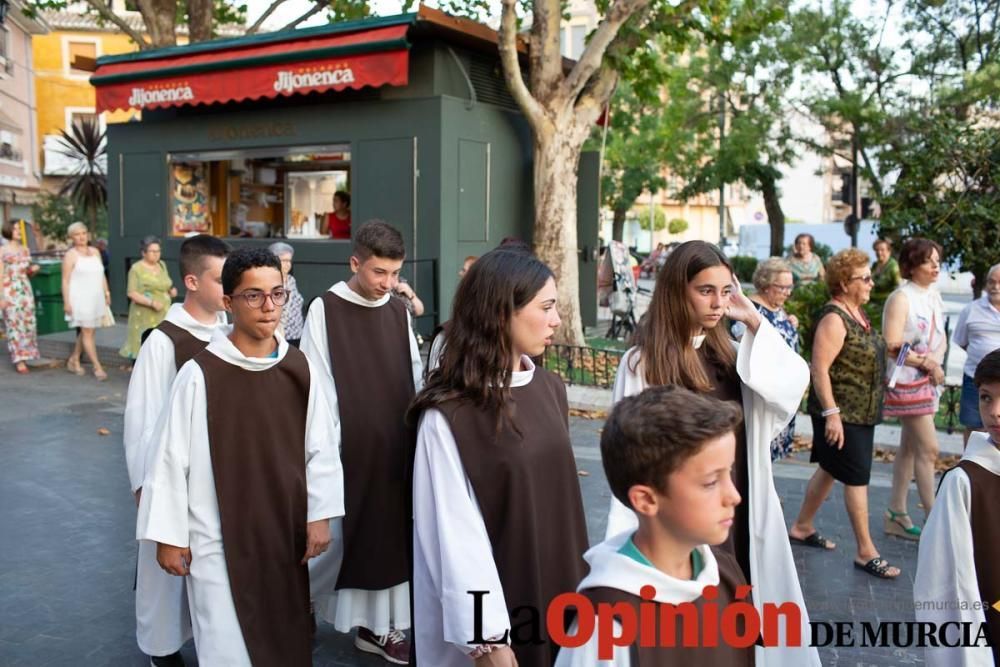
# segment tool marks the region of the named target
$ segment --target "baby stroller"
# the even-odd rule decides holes
[[[627,247],[621,241],[610,241],[600,273],[606,279],[601,281],[605,294],[602,294],[602,303],[605,299],[612,315],[611,325],[605,336],[609,339],[627,339],[636,329],[635,307],[636,297],[640,292],[649,293],[637,286],[631,263],[631,256]]]

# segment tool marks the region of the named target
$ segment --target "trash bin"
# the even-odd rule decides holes
[[[66,324],[61,291],[62,265],[61,261],[55,260],[41,260],[37,262],[40,269],[31,279],[35,302],[37,334],[41,335],[69,330]]]

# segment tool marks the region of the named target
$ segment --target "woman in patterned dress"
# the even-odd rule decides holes
[[[127,338],[125,343],[119,351],[120,355],[134,361],[138,354],[144,332],[157,326],[165,318],[172,300],[177,294],[165,264],[161,259],[161,242],[156,236],[147,236],[140,242],[141,261],[133,263],[129,270],[127,284],[127,295],[131,303],[129,309]]]
[[[22,243],[19,221],[9,220],[4,223],[0,232],[9,243],[0,248],[0,313],[6,325],[7,345],[12,360],[18,373],[25,374],[29,372],[25,362],[39,358],[36,331],[35,304],[29,278],[40,269],[37,265],[31,263],[30,253]]]
[[[790,295],[794,284],[791,269],[787,262],[780,258],[775,257],[762,261],[756,268],[752,279],[756,292],[749,297],[757,309],[775,328],[792,350],[799,354],[798,319],[793,315],[787,314],[783,307]],[[771,441],[771,457],[772,461],[790,454],[795,430],[795,417],[793,416],[789,424]]]
[[[873,289],[868,255],[854,247],[837,253],[828,264],[826,278],[832,297],[819,314],[813,338],[812,355],[812,385],[807,406],[813,425],[812,461],[819,465],[808,484],[799,514],[788,533],[793,543],[832,551],[836,545],[821,535],[814,525],[815,516],[837,481],[843,483],[845,504],[856,539],[855,567],[875,577],[890,579],[899,576],[900,570],[882,557],[873,542],[869,529],[868,492],[872,462],[875,425],[880,422],[884,390],[885,343],[877,327],[872,326],[863,309]]]

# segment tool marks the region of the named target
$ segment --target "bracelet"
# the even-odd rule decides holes
[[[835,407],[825,410],[821,411],[821,416],[825,418],[829,416],[840,414],[841,412],[840,408],[835,406]]]

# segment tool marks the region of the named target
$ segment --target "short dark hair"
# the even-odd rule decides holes
[[[7,240],[12,240],[14,226],[21,221],[17,219],[7,219],[0,227],[0,236]],[[22,242],[26,245],[26,241],[22,238]]]
[[[204,258],[209,257],[225,258],[232,250],[228,243],[216,237],[205,234],[200,234],[188,238],[183,241],[180,248],[179,264],[182,278],[187,275],[199,275],[205,270]]]
[[[939,260],[943,261],[943,251],[941,246],[937,243],[928,239],[918,237],[907,240],[901,247],[898,261],[901,275],[905,279],[910,279],[914,270],[929,259],[934,249],[938,252]]]
[[[373,256],[385,259],[400,260],[405,258],[406,253],[404,240],[401,233],[394,227],[383,220],[373,219],[362,224],[357,230],[354,237],[353,254],[362,260],[366,260]]]
[[[793,245],[797,244],[800,239],[804,239],[808,240],[809,244],[810,251],[815,251],[815,239],[813,235],[808,233],[800,233],[794,238]]]
[[[601,438],[601,452],[605,473],[614,496],[627,507],[632,507],[627,495],[630,488],[638,484],[650,486],[662,494],[667,494],[667,478],[689,458],[697,454],[706,442],[734,431],[742,421],[742,412],[735,403],[721,400],[674,385],[650,387],[638,395],[625,398],[615,405],[604,427]]]
[[[1000,382],[1000,349],[991,352],[984,356],[977,366],[973,378],[974,382],[977,387],[987,383]]]
[[[341,190],[337,190],[332,197],[336,198],[340,198],[348,208],[351,204],[351,198],[349,193],[345,191]]]
[[[497,249],[520,252],[524,252],[528,254],[533,254],[533,250],[530,244],[520,238],[512,236],[508,236],[501,240],[500,244],[497,247]]]
[[[239,284],[242,276],[247,271],[255,268],[268,267],[273,268],[281,274],[281,263],[277,256],[266,248],[239,248],[231,253],[227,258],[222,269],[222,281],[224,294],[232,295]]]

